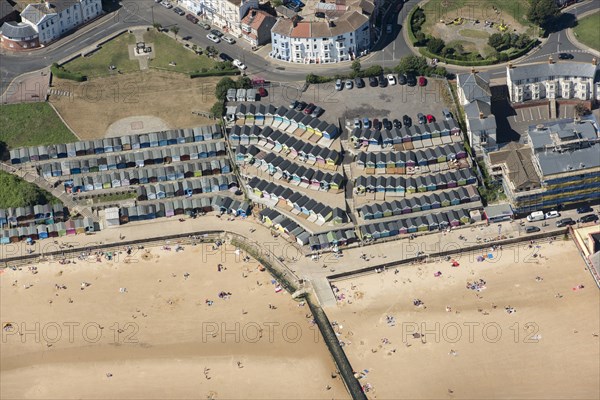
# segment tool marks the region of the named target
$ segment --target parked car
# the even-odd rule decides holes
[[[387,87],[388,83],[386,79],[383,75],[380,75],[378,79],[379,81],[379,87],[383,88]]]
[[[587,214],[589,215],[585,215],[580,218],[579,218],[578,222],[583,223],[595,222],[596,221],[599,219],[598,215],[594,214]]]
[[[402,74],[399,74],[398,77],[398,83],[401,85],[406,85],[407,81],[406,75]]]
[[[429,114],[425,117],[427,118],[427,122],[430,123],[435,122],[435,117],[433,115]]]
[[[194,24],[197,24],[199,21],[197,17],[191,14],[187,14],[186,17],[186,19]]]
[[[173,7],[170,3],[166,1],[162,1],[160,4],[164,7],[168,9],[171,9]]]
[[[365,84],[363,79],[359,77],[356,77],[354,81],[356,88],[364,88]]]
[[[300,101],[297,105],[295,109],[297,111],[302,111],[307,107],[307,103],[303,101]]]
[[[394,75],[392,74],[388,74],[387,76],[387,80],[389,85],[396,85],[396,79]]]
[[[297,100],[292,100],[290,104],[289,103],[289,108],[292,109],[296,109],[298,107],[299,103],[299,101]]]
[[[576,209],[578,210],[576,210],[578,214],[584,214],[588,213],[593,212],[593,210],[590,206],[586,205],[587,206],[583,206]]]
[[[229,36],[225,36],[224,35],[223,40],[226,42],[230,44],[234,44],[236,42],[235,39]]]
[[[559,53],[559,54],[558,58],[562,60],[569,60],[574,58],[573,54],[567,53],[562,52],[564,53]]]
[[[311,117],[316,118],[320,116],[324,111],[320,106],[318,106],[312,111],[311,116]]]
[[[404,126],[408,128],[412,126],[412,119],[407,115],[405,115],[404,114],[402,123],[403,121]]]
[[[540,221],[545,219],[545,214],[542,212],[544,211],[537,211],[533,212],[526,217],[527,221],[530,222]]]
[[[207,37],[210,40],[215,43],[219,43],[220,42],[220,38],[212,34],[208,34]]]
[[[210,30],[211,28],[211,27],[208,23],[202,22],[199,23],[199,24],[202,28],[206,30]]]
[[[335,83],[335,90],[337,91],[341,91],[343,88],[342,80],[341,79],[337,79]]]
[[[177,7],[173,9],[174,12],[180,16],[186,15],[185,14],[185,13],[181,8]]]
[[[362,121],[358,118],[355,118],[354,121],[354,128],[356,128],[360,129],[362,125],[361,122]]]
[[[420,76],[418,82],[419,86],[426,86],[427,84],[427,80],[424,76]]]
[[[384,118],[382,122],[383,123],[383,127],[389,131],[391,131],[394,127],[392,125],[392,121],[386,118]]]
[[[367,118],[363,118],[362,124],[363,122],[363,127],[367,129],[371,128],[371,121]]]
[[[345,89],[352,89],[353,87],[353,81],[350,79],[349,79],[345,81]]]
[[[224,36],[224,34],[220,31],[217,29],[212,29],[210,32],[214,35],[220,38]]]
[[[223,61],[233,61],[233,58],[225,53],[220,53],[219,58]]]
[[[528,226],[525,228],[525,232],[529,234],[530,233],[540,232],[542,230],[539,227],[535,226]]]
[[[426,119],[425,115],[421,114],[423,113],[418,113],[417,117],[418,117],[419,124],[424,124],[426,123]]]
[[[445,119],[448,120],[452,119],[453,117],[451,113],[448,109],[443,109],[442,112]]]
[[[258,94],[262,97],[267,97],[268,95],[268,94],[265,88],[263,87],[261,87],[257,89]]]
[[[374,87],[378,86],[378,81],[376,77],[372,76],[370,77],[369,78],[369,85],[372,87]]]
[[[407,79],[407,82],[408,86],[416,86],[417,83],[416,78],[413,74],[408,74],[406,75]]]
[[[248,67],[245,64],[238,59],[234,59],[232,63],[235,66],[239,69],[242,70],[244,70]]]
[[[394,128],[400,129],[402,126],[402,125],[399,119],[395,119],[394,118],[393,123]]]
[[[559,227],[564,227],[576,224],[576,222],[571,218],[565,218],[560,220],[559,219],[556,223],[556,226]]]
[[[377,130],[377,131],[381,130],[381,121],[377,120],[379,119],[374,119],[373,122],[373,129]]]
[[[548,212],[545,214],[545,219],[557,218],[560,217],[561,214],[557,211],[553,210]]]
[[[303,111],[304,114],[309,115],[313,112],[316,107],[313,103],[309,103],[305,109]]]

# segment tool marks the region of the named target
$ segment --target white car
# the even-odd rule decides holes
[[[560,217],[560,213],[557,211],[553,211],[555,210],[551,211],[550,211],[545,214],[545,218],[548,219],[556,218]]]
[[[392,74],[388,74],[387,76],[388,84],[391,85],[396,85],[396,77]]]
[[[223,36],[223,40],[228,43],[230,44],[234,44],[236,42],[235,39],[229,36],[225,36],[224,38]]]
[[[208,34],[207,37],[210,40],[215,43],[219,43],[220,42],[220,38],[212,34]]]
[[[341,79],[337,79],[335,83],[335,90],[337,91],[341,91],[343,88],[342,80]]]
[[[351,79],[347,79],[349,80],[346,80],[345,85],[345,89],[349,89],[348,90],[353,88],[353,81]]]
[[[234,67],[235,66],[241,70],[245,70],[247,67],[246,65],[239,60],[238,59],[234,59],[232,63],[233,63]]]
[[[165,8],[170,9],[173,7],[170,3],[166,1],[162,1],[160,4],[165,7]]]

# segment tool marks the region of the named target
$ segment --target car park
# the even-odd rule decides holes
[[[352,89],[353,87],[353,81],[349,79],[345,81],[345,89]]]
[[[578,214],[584,214],[588,213],[593,212],[593,209],[589,206],[585,205],[587,206],[583,206],[576,209],[578,210],[576,210]]]
[[[372,87],[374,87],[378,86],[378,81],[376,77],[372,76],[370,77],[369,78],[369,85]]]
[[[417,115],[419,123],[420,124],[424,124],[426,123],[426,119],[425,115],[421,114],[423,113],[418,113]]]
[[[432,123],[435,122],[435,117],[433,115],[429,114],[426,116],[427,120],[428,123]]]
[[[187,14],[186,17],[186,19],[194,24],[197,24],[199,21],[197,17],[191,14]]]
[[[199,24],[202,28],[206,30],[210,30],[211,28],[211,27],[208,23],[202,22],[199,23]]]
[[[542,230],[539,227],[535,226],[528,226],[525,228],[525,232],[529,234],[530,233],[540,232]]]
[[[295,109],[297,111],[302,111],[307,107],[307,103],[303,101],[300,101],[297,105]]]
[[[356,88],[363,88],[365,85],[364,80],[362,78],[358,77],[356,77],[354,81]]]
[[[558,58],[562,60],[569,60],[574,58],[573,54],[567,53],[562,52],[564,53],[559,53],[559,54]]]
[[[402,126],[402,125],[399,119],[395,119],[394,118],[393,123],[394,128],[400,129]]]
[[[185,15],[185,13],[181,8],[177,7],[172,10],[177,14],[181,16]]]
[[[297,100],[292,100],[292,101],[289,106],[290,109],[296,109],[298,107],[299,103],[299,101]]]
[[[311,116],[311,117],[316,118],[323,114],[324,110],[319,106],[318,106],[312,111]]]
[[[402,74],[399,74],[398,77],[398,83],[401,85],[406,85],[407,81],[406,75]]]
[[[578,222],[582,223],[586,223],[598,221],[599,218],[598,215],[594,214],[587,214],[589,215],[585,215],[580,218],[579,218]]]
[[[362,121],[358,118],[355,118],[354,121],[354,128],[356,128],[360,129],[362,125],[361,122]]]
[[[388,74],[387,76],[387,80],[389,85],[396,85],[396,79],[394,75],[392,74]]]
[[[565,218],[557,221],[556,224],[557,227],[564,227],[576,224],[576,222],[571,218]]]
[[[235,39],[229,36],[225,36],[224,35],[223,40],[226,42],[230,44],[234,44],[236,42]]]
[[[304,114],[308,115],[312,113],[316,107],[313,103],[309,103],[305,109],[303,111]]]
[[[367,118],[363,118],[362,124],[363,122],[363,127],[367,129],[371,128],[371,121]]]
[[[170,3],[166,1],[162,1],[160,4],[164,7],[168,9],[171,9],[173,7]]]
[[[262,97],[266,97],[268,94],[265,88],[261,87],[257,89],[258,94]]]
[[[426,86],[427,84],[427,80],[424,76],[420,76],[418,82],[419,86]]]
[[[343,88],[342,80],[341,79],[337,79],[335,83],[335,90],[337,91],[341,91]]]
[[[386,79],[383,75],[380,75],[378,79],[379,81],[379,87],[383,88],[387,87],[388,83]]]
[[[207,37],[210,40],[215,43],[219,43],[220,42],[220,38],[212,34],[208,34]]]
[[[417,83],[416,78],[413,74],[407,74],[407,82],[408,86],[416,86]]]
[[[556,218],[560,217],[561,214],[557,211],[553,210],[548,212],[545,214],[545,219],[549,219]]]
[[[453,118],[452,114],[451,113],[448,109],[443,109],[442,112],[443,115],[446,120],[449,120]]]
[[[392,122],[386,118],[385,117],[382,121],[383,127],[388,130],[392,130],[393,128]]]
[[[209,32],[214,35],[220,38],[224,36],[224,34],[220,31],[217,29],[213,29]]]
[[[407,115],[405,115],[404,114],[402,123],[403,121],[404,126],[408,128],[412,126],[412,119]]]
[[[233,60],[233,58],[225,53],[220,53],[219,57],[223,62],[228,61],[232,62]]]
[[[244,63],[237,59],[234,59],[232,63],[233,63],[233,65],[237,67],[237,68],[241,70],[245,70],[247,67]]]

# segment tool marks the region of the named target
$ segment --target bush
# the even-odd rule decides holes
[[[225,109],[223,101],[216,101],[211,108],[211,112],[215,117],[219,118],[223,116],[225,112]]]
[[[445,45],[445,42],[441,39],[433,37],[427,41],[427,49],[432,53],[436,54],[440,54]]]
[[[362,71],[361,70],[360,76],[363,77],[380,76],[383,72],[383,68],[379,65],[373,65]]]
[[[209,70],[204,72],[202,71],[197,71],[190,73],[190,78],[204,77],[211,76],[232,76],[237,75],[239,74],[239,70]]]
[[[56,63],[53,63],[51,67],[51,74],[58,78],[71,80],[75,81],[80,82],[86,81],[86,76],[78,73],[71,72],[60,66]]]
[[[316,75],[312,73],[311,73],[306,76],[306,82],[310,84],[317,84],[330,82],[334,80],[335,79],[334,77],[322,76]]]

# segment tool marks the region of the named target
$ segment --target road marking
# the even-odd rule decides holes
[[[530,107],[529,112],[530,110],[530,115],[532,122],[534,120],[533,113],[532,114],[532,110]]]
[[[543,119],[542,118],[540,107],[538,107],[537,110],[538,110],[539,118],[539,119]]]

